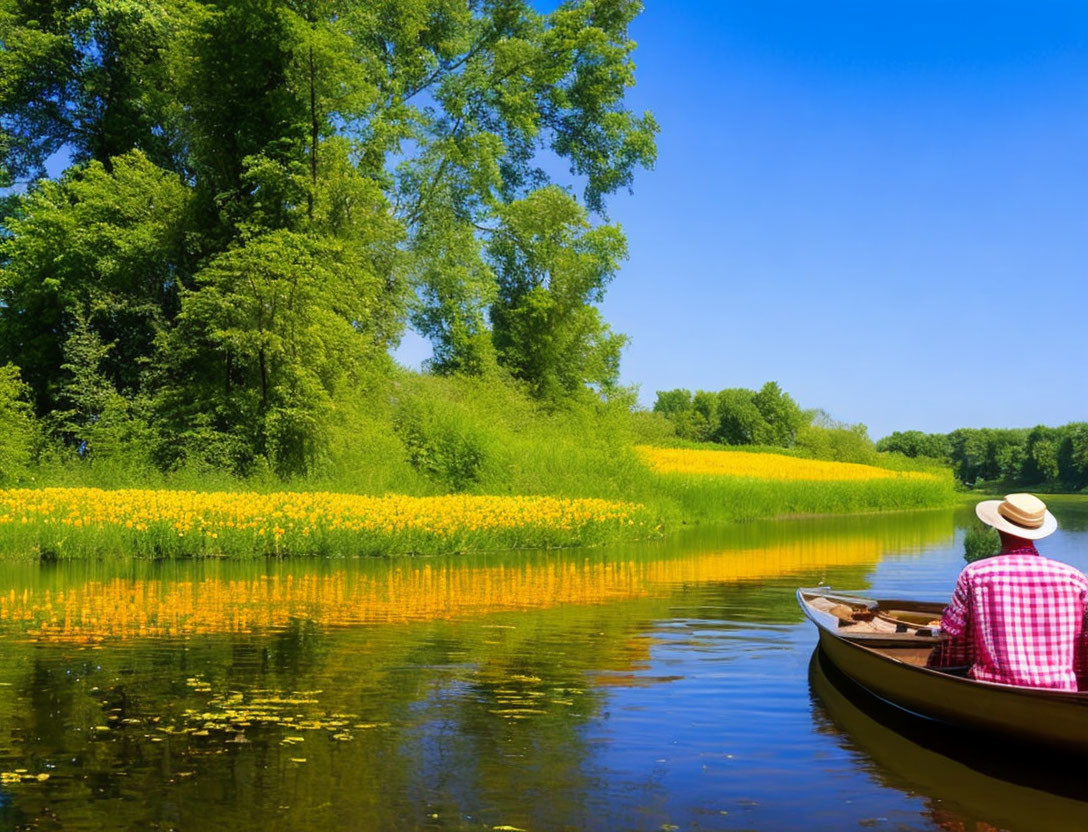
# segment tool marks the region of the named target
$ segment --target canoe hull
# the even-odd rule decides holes
[[[923,717],[1028,743],[1082,752],[1088,751],[1088,694],[1023,688],[986,683],[951,675],[896,659],[898,651],[918,653],[918,647],[911,648],[905,641],[897,646],[868,646],[842,637],[833,629],[810,615],[819,630],[820,648],[836,668],[875,696],[899,708]]]

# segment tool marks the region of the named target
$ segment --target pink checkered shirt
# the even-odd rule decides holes
[[[936,650],[930,664],[938,666],[969,665],[971,678],[1012,685],[1077,690],[1079,677],[1088,669],[1088,643],[1084,623],[1088,600],[1088,578],[1074,567],[1040,556],[1031,545],[969,564],[961,571],[950,603],[943,614],[941,629],[950,638]]]

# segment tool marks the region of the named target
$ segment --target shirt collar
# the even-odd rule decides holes
[[[1017,545],[1003,550],[999,553],[1001,556],[1010,555],[1040,555],[1033,543],[1029,543]]]

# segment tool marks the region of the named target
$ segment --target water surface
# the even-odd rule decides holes
[[[443,559],[2,565],[0,574],[0,827],[16,829],[192,829],[209,830],[460,829],[473,830],[1088,829],[1088,775],[1046,772],[1047,761],[1011,759],[999,767],[958,752],[957,740],[904,728],[831,679],[813,656],[815,633],[794,604],[796,586],[821,584],[930,599],[945,599],[962,564],[962,532],[970,513],[960,510],[753,523],[691,532],[657,543],[608,549],[507,553]],[[1046,553],[1088,569],[1088,500],[1055,500],[1062,531],[1046,542]]]

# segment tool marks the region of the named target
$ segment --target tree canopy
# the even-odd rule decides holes
[[[111,410],[142,421],[164,466],[196,453],[242,470],[263,457],[282,473],[305,470],[317,457],[337,396],[389,371],[389,352],[409,322],[433,342],[436,372],[482,373],[498,368],[550,403],[614,386],[623,337],[611,332],[596,308],[627,251],[622,231],[605,217],[607,198],[656,161],[654,117],[628,109],[625,96],[635,79],[630,25],[642,8],[637,0],[568,0],[545,14],[522,0],[0,0],[0,187],[12,186],[0,215],[0,363],[16,364],[35,411],[84,452],[95,452],[85,434]],[[107,388],[74,404],[71,385],[92,379]],[[63,176],[44,179],[48,161],[62,155],[71,161]]]

